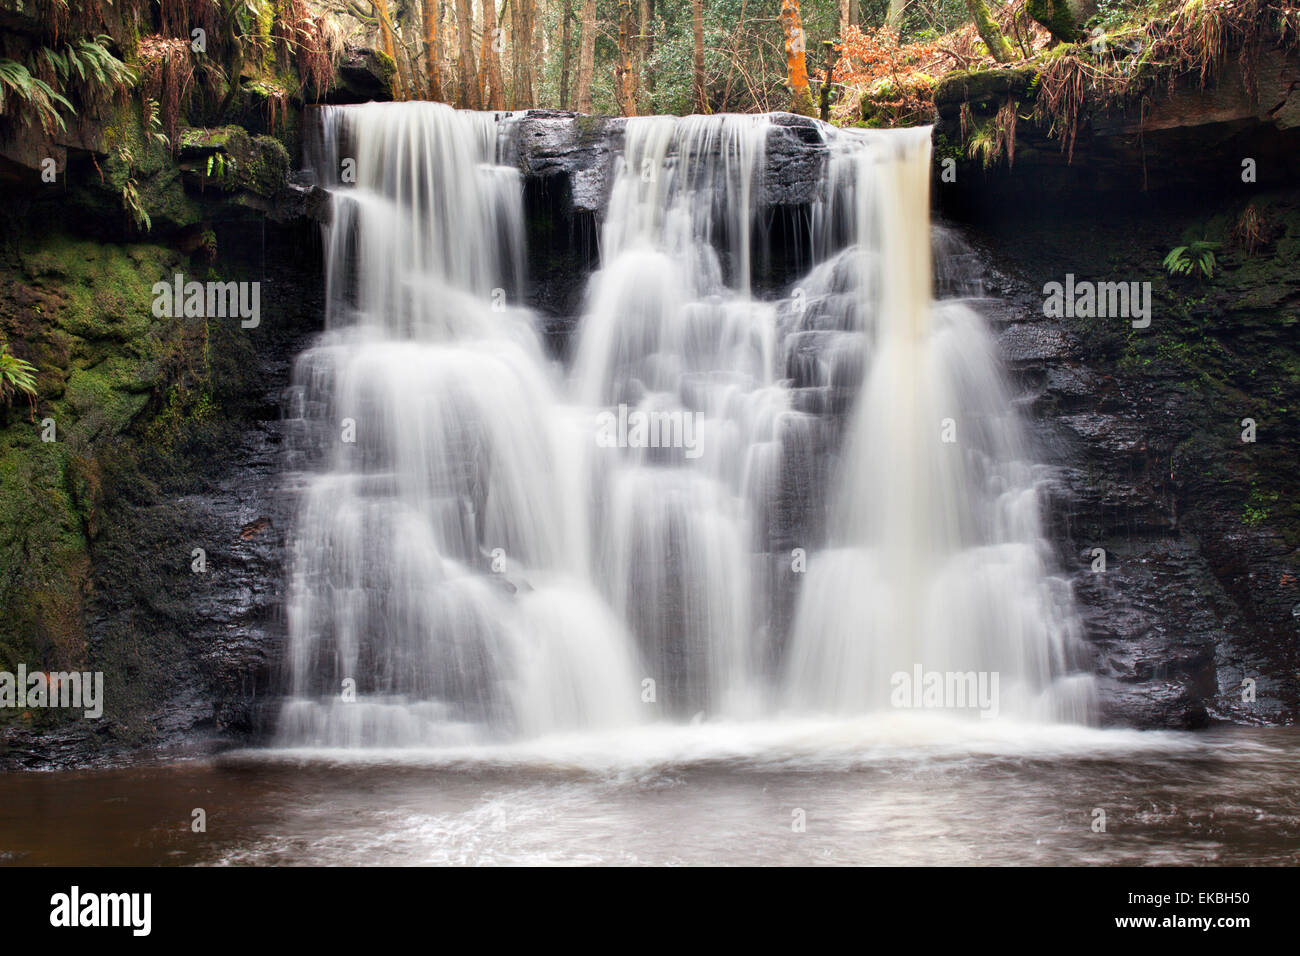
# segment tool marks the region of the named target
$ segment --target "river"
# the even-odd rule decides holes
[[[1295,865],[1300,859],[1299,729],[1226,728],[1197,733],[1151,732],[964,722],[897,716],[872,720],[649,727],[629,734],[556,738],[525,744],[438,750],[247,750],[105,770],[0,775],[0,862],[21,865],[541,865]],[[194,809],[206,814],[206,832],[193,832]],[[1097,808],[1105,811],[1105,832],[1095,832]]]

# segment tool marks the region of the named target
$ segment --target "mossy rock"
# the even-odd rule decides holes
[[[89,543],[96,533],[99,508],[98,453],[134,428],[161,382],[165,369],[198,365],[201,342],[194,342],[194,331],[152,316],[153,284],[174,274],[179,260],[173,251],[150,244],[119,246],[55,236],[21,250],[16,264],[0,271],[0,337],[38,368],[35,410],[23,403],[0,411],[0,620],[5,631],[0,669],[11,669],[21,662],[35,668],[64,669],[82,664],[88,651],[83,621],[83,603],[90,580]],[[52,427],[54,441],[41,440]]]
[[[874,99],[895,99],[900,95],[898,86],[891,77],[882,77],[873,84],[865,95]]]
[[[251,136],[263,134],[276,136],[294,147],[300,137],[301,123],[301,109],[304,103],[303,91],[295,77],[284,75],[259,75],[242,81],[224,116],[225,122],[240,126]]]
[[[271,198],[283,188],[291,165],[288,151],[278,139],[268,135],[250,136],[241,126],[229,126],[209,129],[186,129],[182,135],[180,155],[183,170],[204,189],[213,188],[229,192],[245,191],[264,198]]]
[[[364,102],[370,100],[386,101],[393,99],[393,82],[397,72],[396,64],[388,55],[377,49],[359,48],[349,50],[339,69],[334,99],[339,102]]]
[[[199,204],[187,194],[170,147],[145,134],[139,104],[117,110],[105,121],[100,140],[106,155],[95,163],[93,171],[76,179],[74,201],[88,217],[104,223],[109,233],[141,233],[126,205],[128,187],[133,188],[140,206],[150,219],[150,232],[164,233],[184,230],[200,222],[203,217]]]
[[[1007,96],[1023,99],[1032,98],[1036,91],[1037,71],[1030,67],[1020,67],[950,73],[942,78],[935,87],[934,99],[937,107],[955,106],[964,103],[978,104],[1000,102]]]
[[[370,57],[373,63],[373,72],[387,82],[391,82],[397,74],[397,66],[393,58],[381,50],[370,50]]]
[[[273,136],[255,136],[252,143],[253,149],[253,159],[246,168],[247,175],[246,188],[257,195],[268,197],[275,195],[285,184],[290,168],[290,156],[285,145]]]

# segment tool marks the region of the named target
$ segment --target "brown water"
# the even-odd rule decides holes
[[[1235,728],[1194,734],[971,726],[954,734],[948,724],[879,721],[834,724],[720,725],[650,729],[631,738],[550,740],[535,745],[426,752],[244,751],[219,757],[100,771],[0,775],[0,861],[18,865],[275,864],[1293,864],[1300,862],[1300,730]],[[206,810],[207,833],[191,832],[193,809]],[[1094,807],[1106,811],[1106,833],[1093,832]],[[793,828],[801,809],[807,829]]]

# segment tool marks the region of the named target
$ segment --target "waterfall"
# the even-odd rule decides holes
[[[1087,721],[1091,713],[1092,681],[1077,671],[1081,635],[1066,583],[1050,575],[1051,552],[1041,530],[1040,472],[1030,460],[1022,422],[999,366],[993,337],[978,313],[961,299],[933,301],[928,192],[930,149],[928,128],[887,133],[840,132],[830,164],[828,199],[816,229],[825,236],[839,231],[849,237],[849,247],[807,277],[804,298],[816,302],[839,300],[839,308],[805,310],[800,327],[830,322],[862,329],[866,342],[865,379],[851,416],[847,444],[832,499],[830,546],[811,559],[796,617],[786,672],[788,703],[796,709],[853,714],[890,707],[899,674],[997,674],[1000,711],[1034,719]]]
[[[603,534],[595,544],[601,585],[636,636],[662,712],[674,715],[759,713],[759,645],[755,639],[754,562],[763,549],[756,533],[762,495],[770,485],[789,394],[777,383],[775,363],[776,309],[750,296],[752,192],[761,169],[769,122],[765,116],[630,119],[601,236],[603,268],[592,278],[589,305],[579,327],[573,391],[585,405],[624,410],[646,422],[681,423],[677,440],[608,450],[594,478],[592,497]]]
[[[515,117],[412,103],[322,108],[317,174],[333,198],[326,234],[327,331],[297,360],[288,399],[297,513],[287,576],[287,696],[276,735],[283,746],[437,746],[622,728],[649,721],[867,713],[890,708],[893,676],[914,670],[997,672],[1004,711],[1035,719],[1087,720],[1091,683],[1077,671],[1078,624],[1040,528],[1042,469],[1036,467],[984,321],[961,299],[932,299],[928,129],[880,133],[815,127],[828,153],[822,196],[804,217],[810,272],[778,296],[759,291],[769,226],[759,199],[774,119],[766,116],[648,117],[628,120],[600,236],[601,268],[591,277],[569,370],[546,356],[524,294],[522,183],[509,155]],[[942,284],[969,292],[969,276]]]
[[[298,426],[305,462],[290,566],[287,663],[292,695],[280,718],[280,742],[331,746],[430,745],[621,724],[639,717],[631,638],[586,580],[583,521],[562,479],[577,433],[559,403],[562,384],[547,363],[530,315],[517,306],[523,247],[522,197],[518,171],[497,163],[498,119],[429,103],[322,108],[323,176],[333,195],[333,219],[326,232],[328,331],[296,362],[289,411]]]

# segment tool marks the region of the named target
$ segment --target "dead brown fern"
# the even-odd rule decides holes
[[[278,70],[287,71],[302,40],[301,33],[301,25],[308,16],[305,0],[275,0],[272,15],[270,32]]]
[[[160,23],[162,34],[169,37],[191,39],[192,29],[202,28],[209,37],[214,37],[218,26],[218,10],[216,0],[160,0]]]
[[[193,76],[193,64],[190,54],[190,44],[187,39],[156,36],[141,38],[139,46],[142,86],[146,104],[146,111],[150,110],[149,101],[159,103],[162,126],[174,150],[178,147],[178,130],[181,113],[189,98]],[[150,118],[147,114],[144,118],[147,127]]]
[[[335,69],[342,56],[344,39],[342,30],[334,19],[323,15],[313,15],[305,0],[276,0],[271,29],[272,43],[278,69],[287,72],[291,66],[295,67],[303,89],[312,89],[318,96],[329,89],[333,81]]]
[[[1049,134],[1058,138],[1067,154],[1067,161],[1071,163],[1087,94],[1092,85],[1087,65],[1077,56],[1066,54],[1053,57],[1039,72],[1038,82],[1039,86],[1034,113],[1036,121],[1048,128]]]
[[[1254,202],[1246,206],[1230,233],[1230,244],[1243,250],[1247,256],[1252,256],[1270,241],[1269,231]]]
[[[296,61],[298,74],[304,89],[312,89],[318,97],[328,91],[334,82],[336,69],[343,56],[344,48],[344,38],[342,30],[334,19],[321,16],[309,17],[301,23],[299,44]]]
[[[1217,81],[1232,52],[1237,51],[1237,60],[1246,92],[1253,100],[1258,94],[1258,58],[1265,46],[1271,42],[1282,48],[1294,48],[1300,21],[1300,9],[1293,5],[1262,0],[1185,0],[1166,22],[1155,21],[1148,26],[1146,39],[1150,60],[1164,69],[1171,90],[1179,78],[1188,74],[1195,74],[1202,88]]]
[[[265,98],[265,107],[267,130],[273,133],[278,129],[282,128],[286,120],[288,112],[288,92],[281,89],[271,89],[266,91]]]
[[[996,156],[1006,156],[1009,166],[1013,166],[1014,162],[1016,142],[1016,130],[1018,118],[1019,102],[1013,97],[1008,97],[993,119],[995,139],[994,148]]]

